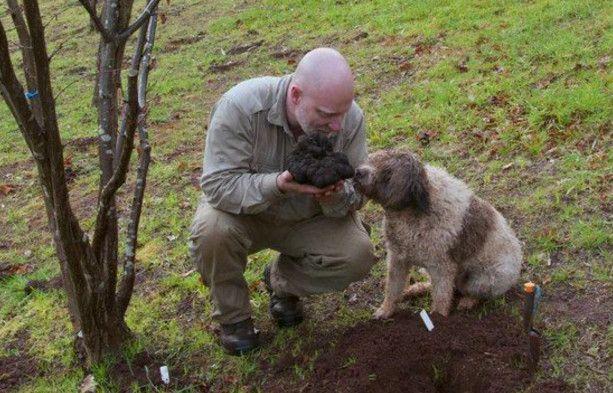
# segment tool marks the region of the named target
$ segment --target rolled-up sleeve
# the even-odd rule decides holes
[[[279,173],[254,173],[251,166],[253,156],[254,132],[250,124],[249,116],[228,98],[223,97],[213,109],[207,133],[202,176],[200,184],[206,200],[211,206],[233,214],[256,214],[265,210],[276,200],[283,196],[276,184],[276,179]]]
[[[354,188],[352,179],[350,179],[344,182],[344,187],[337,197],[327,203],[320,202],[321,209],[324,215],[332,217],[341,217],[346,215],[350,212],[360,209],[364,204],[365,200],[364,196]],[[351,165],[355,168],[364,163],[368,159],[366,129],[363,114],[360,108],[356,108],[357,112],[357,119],[356,126],[351,130],[347,143],[343,146],[342,150],[347,156]]]

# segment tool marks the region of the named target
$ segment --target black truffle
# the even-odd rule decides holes
[[[348,160],[347,156],[343,153],[333,151],[333,145],[330,139],[320,133],[312,133],[314,134],[304,135],[299,138],[296,148],[290,154],[288,158],[288,169],[296,182],[303,184],[309,184],[321,188],[334,184],[340,180],[353,177],[354,171]]]

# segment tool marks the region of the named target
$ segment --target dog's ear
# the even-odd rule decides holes
[[[429,184],[425,169],[416,157],[408,153],[403,153],[395,157],[388,163],[390,171],[389,180],[386,189],[386,194],[387,207],[397,210],[412,208],[421,213],[428,212],[430,205]]]

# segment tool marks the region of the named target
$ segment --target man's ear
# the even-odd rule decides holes
[[[294,84],[289,88],[290,99],[293,105],[297,105],[300,101],[302,98],[303,93],[301,88]]]

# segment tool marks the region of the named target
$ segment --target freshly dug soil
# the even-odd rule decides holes
[[[528,390],[535,392],[566,392],[571,390],[562,382],[549,382],[531,387],[530,375],[527,365],[527,342],[519,320],[499,311],[480,318],[476,314],[456,312],[446,318],[436,315],[431,316],[435,327],[432,332],[428,332],[419,316],[412,313],[400,313],[391,321],[370,321],[359,324],[349,329],[317,359],[312,377],[301,388],[306,392],[435,392],[439,393],[486,392],[502,393]]]

